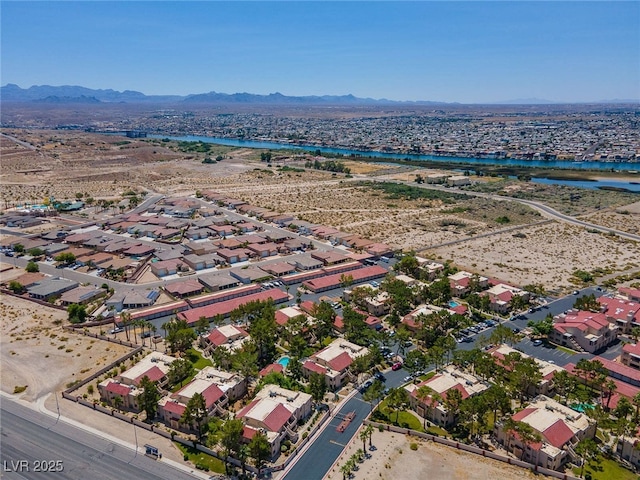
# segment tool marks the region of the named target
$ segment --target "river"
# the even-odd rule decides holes
[[[522,159],[503,159],[460,157],[450,157],[427,155],[389,153],[303,145],[280,144],[275,142],[233,139],[191,135],[186,136],[149,135],[149,138],[168,138],[172,140],[211,143],[229,146],[261,149],[282,150],[320,151],[324,153],[341,154],[348,157],[352,156],[404,160],[425,161],[447,163],[461,163],[475,165],[492,165],[536,167],[581,170],[610,171],[614,170],[635,173],[640,169],[640,163],[590,161],[586,162],[526,160]],[[627,182],[603,180],[604,181],[560,180],[544,178],[533,178],[532,182],[573,186],[580,188],[595,189],[603,187],[614,187],[640,193],[640,184]]]

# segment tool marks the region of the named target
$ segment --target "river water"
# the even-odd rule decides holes
[[[494,165],[535,167],[598,171],[620,171],[632,174],[640,171],[640,163],[592,161],[588,162],[527,160],[521,159],[503,159],[460,157],[450,157],[427,155],[389,153],[303,145],[280,144],[275,142],[233,139],[191,135],[183,136],[149,135],[149,138],[168,138],[172,140],[211,143],[229,146],[261,149],[282,150],[320,151],[324,153],[341,154],[348,157],[353,155],[360,157],[382,158],[386,159],[439,162],[444,163],[461,163],[475,165]],[[560,180],[544,178],[533,178],[532,182],[572,186],[580,188],[597,189],[604,186],[609,187],[623,188],[633,192],[640,192],[640,184],[621,181],[607,180],[600,181]],[[640,173],[637,180],[640,182]]]

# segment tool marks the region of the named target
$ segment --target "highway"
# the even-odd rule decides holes
[[[3,397],[0,408],[1,424],[0,453],[1,477],[10,480],[16,479],[97,480],[119,480],[132,479],[157,480],[192,480],[198,478],[176,469],[164,462],[158,461],[107,440],[45,415]]]

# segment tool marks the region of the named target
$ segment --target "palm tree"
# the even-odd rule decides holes
[[[114,408],[117,410],[119,410],[123,403],[123,400],[121,396],[116,396],[115,398],[114,396],[113,402]]]
[[[343,475],[343,480],[346,480],[348,476],[352,475],[351,474],[351,470],[350,466],[348,462],[347,462],[340,467],[340,471]]]
[[[157,331],[157,327],[154,325],[150,323],[149,322],[149,327],[152,333],[152,336],[154,336],[154,338]],[[158,344],[153,341],[150,342],[153,343],[154,350],[156,350]]]
[[[367,425],[365,429],[365,430],[367,433],[369,440],[369,449],[373,448],[372,447],[372,435],[374,431],[374,427],[371,425]]]
[[[433,411],[433,407],[435,403],[433,396],[435,393],[435,391],[429,387],[425,385],[419,387],[416,391],[416,398],[422,403],[426,406],[425,414],[423,418],[423,427],[426,432],[427,426],[426,428],[427,417],[431,418]]]
[[[363,441],[363,452],[366,451],[366,442],[368,435],[367,429],[366,428],[362,428],[359,433],[359,439]]]
[[[606,409],[609,410],[609,406],[611,399],[613,395],[617,389],[617,384],[611,379],[607,380],[609,381],[604,382],[602,389],[603,396],[606,396],[607,399],[606,404]]]

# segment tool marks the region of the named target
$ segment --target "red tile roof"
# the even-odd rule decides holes
[[[250,403],[239,411],[236,415],[236,418],[241,418],[245,416],[260,400],[261,399],[257,398]]]
[[[259,373],[260,377],[264,377],[270,373],[274,372],[278,373],[282,373],[284,369],[283,365],[279,363],[272,363],[263,368]]]
[[[134,382],[137,386],[146,375],[152,382],[156,382],[160,380],[165,377],[165,373],[157,366],[154,366],[136,378]]]
[[[310,360],[307,360],[304,364],[303,366],[308,370],[312,372],[318,373],[323,375],[327,373],[327,369],[317,364]]]
[[[303,284],[314,291],[318,290],[327,289],[333,287],[338,287],[342,281],[341,278],[344,275],[352,276],[353,282],[357,283],[365,279],[385,276],[388,273],[387,270],[379,266],[375,265],[376,266],[365,267],[350,271],[348,274],[344,273],[336,274],[305,281]]]
[[[212,384],[204,390],[202,394],[204,398],[207,409],[210,409],[220,398],[224,396],[224,392],[215,384]]]
[[[529,407],[531,408],[526,408],[519,412],[518,412],[511,417],[515,421],[521,421],[532,413],[536,411],[538,409],[534,408]]]
[[[176,414],[176,415],[181,417],[184,412],[186,407],[183,404],[172,401],[167,401],[163,407],[165,411]]]
[[[130,392],[130,388],[125,385],[119,383],[113,382],[109,382],[106,387],[106,391],[119,395],[124,396],[128,396]]]
[[[562,448],[574,435],[571,429],[567,426],[563,420],[558,419],[555,423],[550,426],[545,430],[542,433],[549,443],[554,446],[558,448]]]
[[[247,440],[251,440],[258,432],[258,430],[251,427],[245,425],[243,428],[242,437]]]
[[[184,319],[190,324],[197,322],[200,317],[212,318],[219,314],[226,315],[240,306],[250,302],[259,300],[263,301],[271,299],[276,303],[288,300],[289,295],[279,289],[275,288],[240,297],[227,300],[213,304],[195,308],[179,313],[179,318]]]
[[[290,418],[292,414],[284,405],[278,404],[271,413],[269,413],[263,421],[263,422],[268,429],[273,432],[279,432],[282,428],[287,422]]]
[[[332,369],[341,372],[350,366],[353,361],[347,352],[343,352],[333,359],[331,361],[327,362]]]

